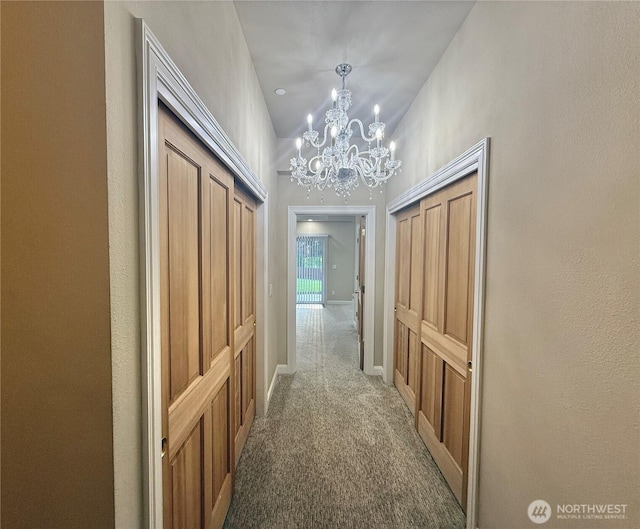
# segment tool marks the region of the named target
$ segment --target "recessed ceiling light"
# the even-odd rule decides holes
[[[286,90],[282,88],[278,88],[274,91],[277,95],[281,96],[286,94]]]
[[[308,222],[313,222],[313,219],[308,219]]]

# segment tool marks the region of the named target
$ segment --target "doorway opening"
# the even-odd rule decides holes
[[[290,206],[288,221],[287,365],[279,368],[279,373],[295,373],[297,368],[296,351],[297,308],[321,307],[343,305],[348,314],[347,319],[353,322],[353,329],[362,344],[362,358],[361,365],[366,375],[382,375],[382,367],[374,368],[374,330],[373,315],[375,261],[375,206]],[[368,237],[359,263],[357,228],[361,220]],[[367,297],[360,296],[360,285],[367,284]],[[364,278],[358,275],[360,262],[364,269]],[[339,224],[343,224],[339,234],[333,229]],[[363,315],[361,325],[357,325],[359,315]],[[362,305],[357,309],[359,300]]]

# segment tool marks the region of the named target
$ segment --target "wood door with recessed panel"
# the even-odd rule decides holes
[[[234,296],[237,301],[234,308],[234,371],[235,375],[234,414],[235,433],[234,438],[236,462],[239,458],[255,416],[255,396],[256,392],[255,365],[255,329],[256,325],[255,308],[255,202],[249,195],[236,187],[233,203],[233,242],[235,267]]]
[[[159,106],[159,216],[161,325],[163,508],[165,529],[209,529],[222,527],[230,503],[234,468],[233,423],[233,335],[230,323],[234,308],[234,300],[229,286],[233,279],[233,259],[231,241],[234,180],[227,170],[166,108]]]
[[[460,504],[466,510],[469,428],[474,281],[477,175],[473,174],[423,199],[421,203],[421,213],[423,237],[422,310],[420,336],[420,396],[418,400],[418,430]]]
[[[421,286],[422,226],[420,220],[420,205],[418,204],[397,215],[396,284],[394,363],[394,383],[411,411],[415,415],[415,400],[418,389],[419,377],[418,372],[419,326],[421,305]]]

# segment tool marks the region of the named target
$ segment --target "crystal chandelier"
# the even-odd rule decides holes
[[[352,69],[350,64],[339,64],[335,70],[342,80],[342,90],[332,90],[333,105],[325,114],[325,124],[322,140],[318,131],[313,129],[313,117],[310,113],[307,118],[308,130],[303,133],[304,145],[316,149],[316,153],[308,160],[302,156],[303,141],[299,137],[296,141],[297,155],[290,159],[291,181],[307,187],[307,199],[311,190],[315,188],[323,192],[328,187],[333,187],[337,195],[343,197],[347,200],[354,188],[358,187],[360,179],[370,190],[370,199],[372,189],[384,184],[401,166],[401,161],[395,159],[395,143],[391,141],[388,148],[381,143],[384,136],[385,124],[379,120],[379,106],[374,106],[374,122],[369,125],[367,135],[361,120],[355,118],[350,120],[347,113],[351,103],[351,92],[345,88],[345,79]],[[354,125],[362,140],[361,144],[362,150],[355,144],[350,144]]]

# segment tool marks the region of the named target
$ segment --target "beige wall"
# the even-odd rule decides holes
[[[355,285],[355,247],[356,243],[355,218],[351,221],[321,221],[307,222],[303,220],[297,223],[297,234],[323,234],[329,236],[328,245],[328,252],[326,258],[327,275],[326,296],[327,301],[352,301]],[[332,269],[334,264],[337,269]]]
[[[2,526],[8,529],[114,528],[109,277],[103,22],[103,4],[91,2],[54,3],[2,2],[2,264]]]
[[[640,126],[640,4],[606,3],[479,3],[475,6],[396,132],[404,177],[391,182],[388,196],[390,200],[486,136],[492,137],[490,161],[484,381],[480,462],[480,528],[487,529],[530,527],[525,509],[533,499],[544,498],[555,508],[556,503],[629,503],[627,521],[587,522],[594,527],[640,527],[639,478],[639,395],[640,270],[639,266]],[[585,521],[550,521],[544,527],[586,527]]]
[[[233,3],[227,2],[110,2],[104,3],[105,25],[109,208],[113,360],[115,491],[116,527],[125,529],[140,527],[142,518],[141,430],[139,290],[137,137],[136,79],[134,17],[142,17],[260,179],[271,190],[275,176],[275,136]],[[269,380],[275,370],[277,351],[284,349],[284,337],[272,331],[269,335]],[[277,200],[275,193],[270,193],[269,237],[273,241]],[[269,299],[268,316],[276,313],[275,296]]]

